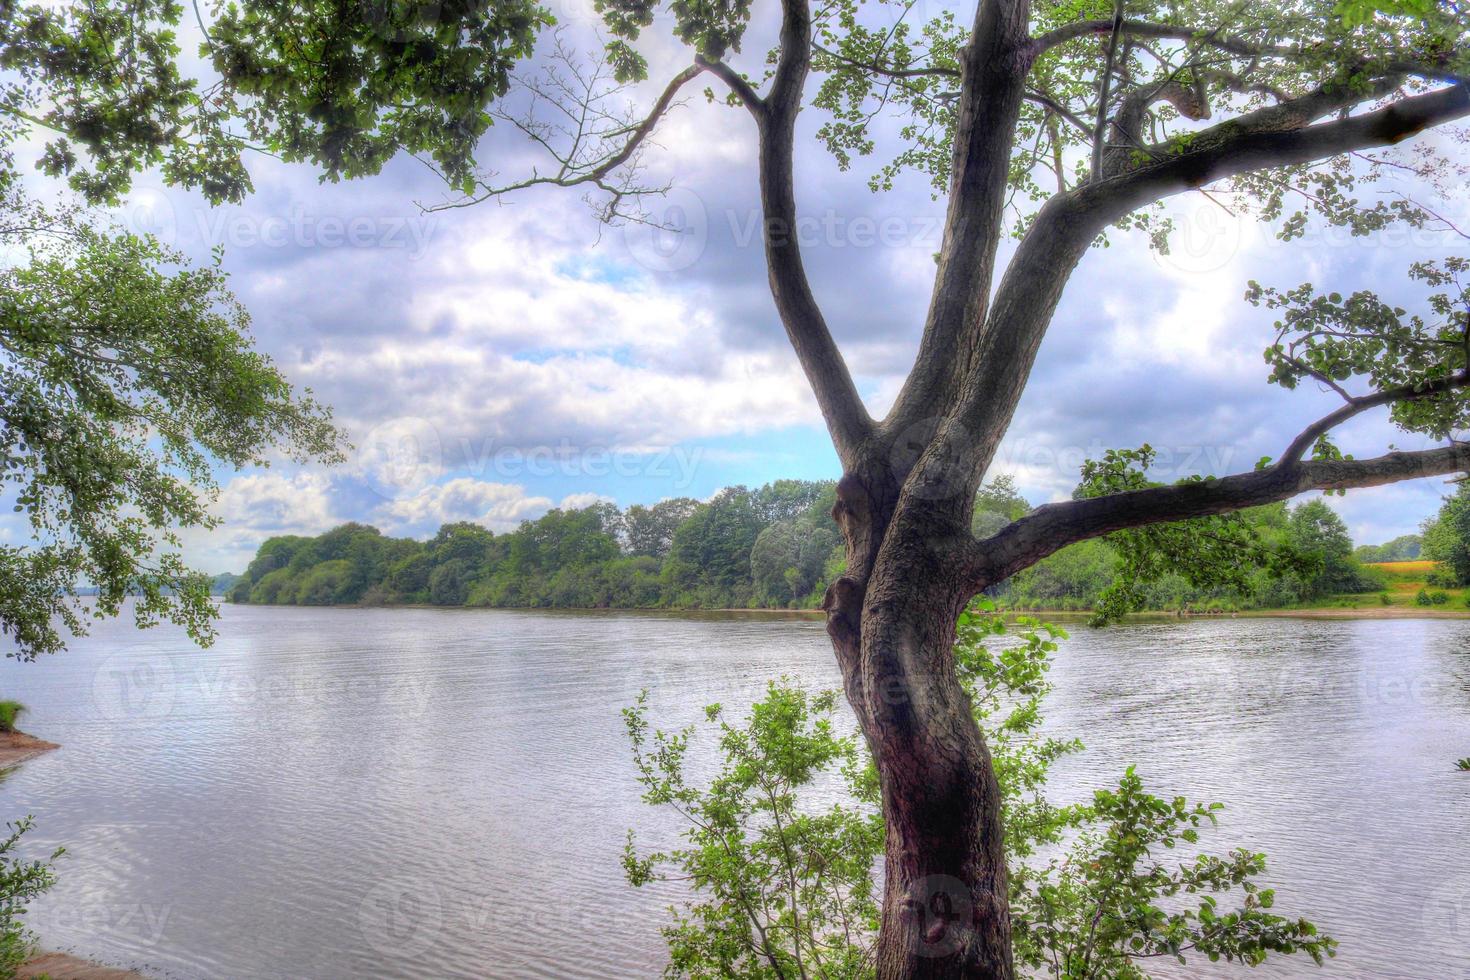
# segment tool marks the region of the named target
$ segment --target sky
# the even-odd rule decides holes
[[[502,532],[549,509],[609,500],[623,506],[784,478],[836,478],[840,468],[769,296],[759,237],[753,124],[743,110],[705,101],[697,84],[664,123],[642,161],[649,183],[672,182],[672,191],[649,205],[655,218],[683,232],[601,225],[579,191],[545,187],[464,209],[424,212],[447,195],[437,176],[413,159],[396,159],[377,177],[323,184],[311,168],[251,158],[256,192],[240,206],[215,207],[146,175],[117,217],[198,257],[222,245],[232,287],[252,314],[254,338],[290,379],[332,406],[355,446],[346,465],[290,465],[219,473],[218,530],[186,534],[186,557],[206,572],[240,571],[269,535],[319,533],[347,520],[371,523],[392,534],[425,537],[445,521],[472,520]],[[1084,458],[1148,442],[1161,452],[1155,478],[1249,470],[1260,456],[1276,456],[1303,425],[1334,407],[1335,396],[1306,387],[1287,393],[1265,383],[1272,315],[1241,300],[1249,279],[1286,288],[1306,281],[1345,292],[1370,286],[1412,307],[1419,294],[1404,276],[1411,261],[1452,253],[1456,242],[1444,232],[1389,230],[1363,240],[1317,229],[1289,244],[1198,193],[1170,203],[1178,224],[1169,256],[1155,255],[1139,233],[1118,233],[1084,259],[1066,292],[1008,436],[988,476],[1011,474],[1032,504],[1067,496]],[[880,195],[867,188],[878,157],[841,172],[814,137],[821,116],[806,112],[797,145],[797,191],[808,276],[873,415],[884,414],[911,362],[930,289],[943,212],[926,179],[911,175]],[[1332,501],[1360,544],[1412,532],[1447,490],[1442,479],[1349,493]],[[1341,431],[1342,450],[1362,456],[1427,445],[1372,415]],[[510,126],[496,125],[481,148],[480,163],[512,180],[539,160]],[[592,44],[589,3],[555,3],[571,46]],[[743,67],[758,73],[772,5],[758,2]],[[687,64],[687,53],[650,32],[655,80]],[[1470,201],[1463,189],[1446,214],[1465,218]]]

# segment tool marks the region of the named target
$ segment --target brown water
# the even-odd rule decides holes
[[[31,850],[65,843],[60,885],[36,906],[31,922],[46,944],[173,978],[647,977],[663,966],[658,929],[672,896],[627,888],[618,863],[627,827],[664,842],[678,825],[639,804],[618,712],[645,686],[653,691],[651,714],[665,728],[689,722],[712,700],[738,709],[781,672],[827,687],[837,680],[820,623],[798,618],[226,607],[218,645],[196,652],[174,632],[105,624],[67,653],[33,664],[0,664],[0,691],[30,705],[25,728],[65,748],[27,764],[0,785],[0,816],[36,815]],[[1250,975],[1470,979],[1470,777],[1452,766],[1470,752],[1470,621],[1328,622],[1250,619],[1076,630],[1059,655],[1049,716],[1053,728],[1085,738],[1089,751],[1057,768],[1053,796],[1066,800],[1113,781],[1132,762],[1154,791],[1228,803],[1212,850],[1243,844],[1268,852],[1279,908],[1309,916],[1342,941],[1340,956],[1323,970],[1285,960]],[[1239,975],[1201,962],[1176,976]]]

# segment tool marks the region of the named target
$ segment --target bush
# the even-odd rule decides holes
[[[773,683],[741,724],[726,720],[718,704],[705,710],[716,731],[723,764],[706,785],[688,779],[684,763],[697,728],[668,733],[649,727],[645,694],[623,713],[645,802],[675,811],[685,822],[684,846],[641,857],[630,830],[624,860],[626,876],[635,887],[658,881],[693,881],[694,895],[662,931],[671,952],[666,976],[760,978],[803,976],[865,980],[874,976],[873,955],[880,911],[874,871],[885,839],[875,770],[860,738],[841,730],[835,691],[812,695],[785,678]],[[1201,829],[1214,823],[1220,804],[1199,805],[1150,795],[1131,768],[1112,790],[1097,791],[1090,803],[1058,807],[1045,798],[1046,771],[1057,758],[1080,749],[1080,743],[1042,734],[1041,704],[1051,687],[1045,678],[1060,630],[1024,617],[1016,623],[1020,641],[992,654],[984,644],[1011,629],[983,599],[960,616],[955,667],[992,752],[1004,813],[1015,959],[1028,975],[1071,980],[1140,980],[1150,959],[1192,951],[1203,958],[1259,965],[1271,953],[1303,952],[1318,962],[1334,954],[1335,943],[1306,920],[1272,914],[1273,894],[1254,882],[1265,869],[1265,856],[1239,848],[1224,857],[1192,856],[1170,867],[1160,856],[1181,841],[1192,855]],[[829,804],[834,776],[846,783],[848,802]]]
[[[1430,595],[1427,589],[1421,588],[1416,594],[1414,599],[1415,605],[1429,607],[1432,603]]]
[[[1445,605],[1449,600],[1449,595],[1445,592],[1441,590],[1435,590],[1428,595],[1431,605]]]
[[[16,720],[19,714],[26,710],[24,705],[19,702],[11,700],[0,701],[0,732],[9,733],[14,732]]]
[[[8,836],[0,841],[0,977],[13,977],[18,969],[35,951],[35,936],[24,926],[23,919],[29,902],[52,886],[55,879],[50,863],[64,852],[59,847],[47,861],[21,861],[13,853],[22,835],[31,829],[32,822],[30,816],[16,822],[7,824]]]
[[[1378,597],[1381,605],[1387,606],[1392,604],[1391,594],[1385,591],[1380,593]]]

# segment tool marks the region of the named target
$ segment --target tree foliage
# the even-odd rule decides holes
[[[196,4],[186,25],[184,5],[172,0],[120,0],[108,3],[32,3],[8,0],[0,8],[0,66],[9,74],[0,87],[0,111],[35,124],[49,134],[39,165],[91,201],[113,201],[128,190],[135,172],[159,166],[169,183],[198,188],[212,201],[238,201],[252,188],[244,157],[251,149],[318,165],[329,180],[375,173],[399,151],[426,155],[455,186],[469,187],[476,145],[493,121],[488,107],[509,88],[511,67],[530,53],[537,31],[551,20],[545,9],[529,0],[497,0],[493,3],[288,3],[277,0]],[[205,33],[196,53],[210,71],[192,77],[179,34],[197,29]]]
[[[218,264],[196,267],[154,240],[98,227],[84,210],[43,207],[26,199],[13,179],[0,174],[0,242],[22,257],[0,270],[0,480],[13,509],[28,519],[34,543],[0,547],[0,627],[13,638],[16,654],[27,659],[62,648],[64,633],[84,633],[88,617],[115,616],[130,595],[139,626],[170,617],[201,640],[209,637],[210,580],[189,570],[178,553],[178,529],[214,527],[218,519],[208,510],[218,466],[266,465],[278,448],[299,459],[339,459],[339,435],[325,406],[295,391],[274,363],[251,347],[248,314],[233,298]],[[95,587],[96,601],[85,609],[76,599],[82,583]]]
[[[1440,563],[1447,568],[1458,584],[1470,584],[1470,484],[1461,482],[1454,493],[1446,498],[1436,516],[1426,521],[1422,529],[1424,558]]]
[[[6,834],[0,841],[0,976],[14,977],[18,969],[35,951],[36,941],[34,934],[26,927],[24,917],[30,902],[53,886],[55,879],[52,863],[65,852],[59,847],[46,860],[23,860],[15,853],[23,835],[31,830],[33,823],[30,817],[6,823]]]

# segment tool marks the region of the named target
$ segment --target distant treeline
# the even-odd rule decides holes
[[[1365,563],[1374,563],[1418,560],[1422,557],[1423,539],[1421,535],[1412,534],[1398,537],[1382,545],[1361,545],[1354,550],[1354,557],[1359,561]]]
[[[728,488],[705,503],[684,497],[622,510],[608,503],[577,510],[554,510],[503,535],[471,522],[447,523],[429,541],[386,537],[374,527],[350,522],[317,537],[285,536],[267,539],[243,575],[221,582],[231,602],[270,604],[418,604],[512,607],[623,608],[801,608],[818,606],[829,582],[845,569],[842,541],[830,513],[835,498],[834,483],[782,480],[754,489]],[[1319,558],[1312,573],[1262,569],[1253,574],[1248,590],[1201,591],[1172,573],[1146,586],[1145,606],[1152,609],[1280,607],[1303,604],[1326,595],[1375,591],[1383,585],[1355,554],[1344,523],[1326,503],[1316,499],[1293,508],[1274,503],[1245,513],[1265,541]],[[994,590],[1003,604],[1022,609],[1089,609],[1114,579],[1118,557],[1105,539],[1069,546]],[[974,529],[982,538],[1032,509],[1007,478],[981,489],[976,501]],[[1418,539],[1403,538],[1371,550],[1376,561],[1378,553],[1417,554]]]
[[[844,566],[839,534],[829,513],[835,499],[833,483],[781,480],[752,491],[741,486],[724,490],[706,503],[683,497],[624,510],[607,503],[576,510],[555,509],[509,533],[497,535],[477,523],[448,523],[428,542],[386,537],[370,525],[347,524],[314,538],[291,536],[268,539],[228,594],[231,601],[312,605],[417,603],[519,607],[797,607],[818,604],[830,578]]]

